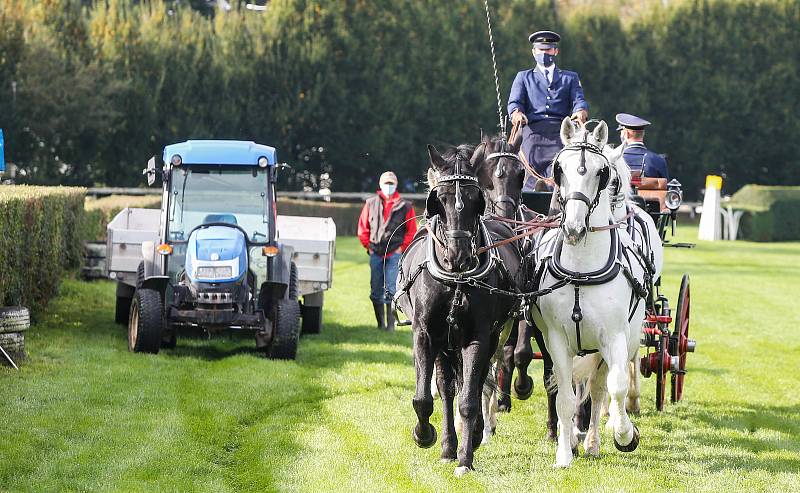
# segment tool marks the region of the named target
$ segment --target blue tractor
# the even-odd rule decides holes
[[[178,143],[165,147],[160,167],[152,158],[144,172],[151,186],[159,176],[163,183],[161,210],[125,209],[109,226],[109,276],[118,280],[118,317],[128,314],[128,341],[130,351],[156,353],[163,347],[174,347],[179,328],[199,328],[210,333],[233,329],[252,331],[255,335],[256,347],[270,358],[295,359],[299,339],[301,306],[298,300],[298,275],[292,246],[283,243],[278,239],[275,185],[279,166],[274,148],[252,142],[209,140]],[[126,274],[125,261],[136,263],[135,276]],[[141,255],[134,251],[140,243]]]

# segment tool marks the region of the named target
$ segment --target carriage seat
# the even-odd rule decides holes
[[[664,178],[651,178],[643,176],[641,170],[632,172],[631,184],[636,187],[638,196],[640,196],[647,205],[646,210],[655,212],[656,211],[665,212],[668,210],[665,205],[665,200],[667,189],[667,180]]]

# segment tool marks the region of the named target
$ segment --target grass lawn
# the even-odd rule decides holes
[[[643,379],[643,413],[635,420],[643,437],[639,449],[630,455],[617,452],[605,430],[599,461],[580,457],[568,471],[553,470],[554,445],[544,440],[545,398],[540,382],[541,363],[531,365],[537,386],[530,401],[514,401],[512,414],[502,415],[494,441],[476,452],[476,472],[459,481],[452,477],[455,465],[439,463],[439,447],[418,450],[409,436],[415,417],[411,404],[414,386],[410,329],[387,335],[373,328],[367,259],[353,237],[339,239],[333,289],[326,298],[324,333],[302,339],[297,362],[268,361],[255,354],[250,338],[179,339],[178,348],[155,356],[128,353],[125,330],[113,323],[114,284],[66,281],[48,313],[26,335],[31,359],[18,372],[0,367],[0,491],[347,491],[551,491],[800,491],[800,316],[794,307],[800,244],[701,243],[694,250],[668,249],[664,287],[674,304],[682,272],[692,274],[692,336],[698,340],[698,352],[690,356],[684,401],[657,414],[654,408],[654,381]],[[692,241],[696,229],[682,228],[679,240]],[[440,433],[440,407],[437,400],[434,421]]]

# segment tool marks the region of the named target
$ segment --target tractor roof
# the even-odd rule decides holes
[[[274,148],[249,141],[223,140],[190,140],[185,142],[168,145],[164,149],[163,162],[169,162],[173,155],[179,155],[183,164],[189,165],[196,164],[235,165],[257,166],[260,157],[266,157],[270,166],[274,166],[276,162],[276,153]]]

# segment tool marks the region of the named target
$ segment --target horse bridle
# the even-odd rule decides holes
[[[559,151],[553,159],[553,163],[554,175],[556,175],[556,183],[560,186],[561,181],[560,176],[563,172],[559,158],[564,151],[581,151],[579,168],[577,170],[580,175],[585,175],[587,171],[586,164],[586,151],[601,156],[606,163],[596,174],[601,177],[601,181],[598,185],[595,197],[590,200],[583,192],[572,192],[563,197],[559,194],[558,200],[562,210],[565,210],[566,203],[571,200],[578,200],[585,203],[589,210],[586,217],[588,224],[588,219],[598,204],[602,191],[607,187],[610,176],[610,164],[607,157],[603,153],[600,147],[587,141],[589,131],[585,132],[583,141],[569,144]]]
[[[508,203],[512,205],[512,210],[516,210],[519,205],[518,200],[509,195],[503,194],[494,199],[491,200],[492,208],[493,212],[496,212],[496,206],[503,203]],[[520,161],[518,154],[506,151],[500,151],[491,153],[483,159],[487,161],[492,159],[509,158],[516,161]],[[499,178],[503,176],[505,170],[502,164],[498,164],[497,168],[494,172],[495,177]],[[507,143],[503,142],[502,149],[505,149]]]
[[[454,182],[456,187],[455,196],[455,209],[460,212],[464,206],[461,191],[461,187],[474,187],[482,194],[477,177],[462,173],[461,166],[462,157],[456,157],[456,163],[454,173],[449,175],[443,175],[437,178],[437,185],[430,191],[434,191],[443,183]],[[474,254],[477,248],[474,241],[475,234],[471,231],[458,229],[445,229],[445,234],[446,240],[467,239],[472,240],[472,249]],[[477,221],[475,230],[477,231]]]

